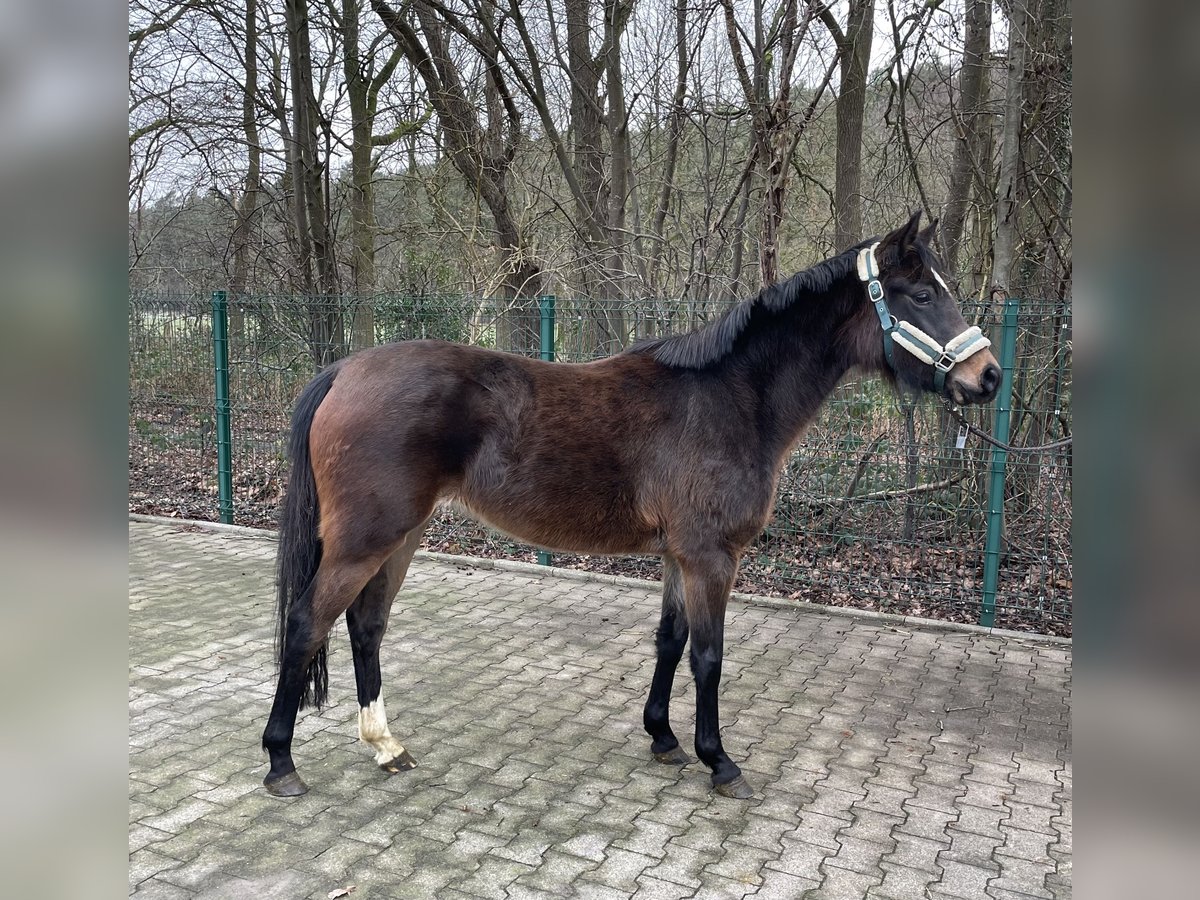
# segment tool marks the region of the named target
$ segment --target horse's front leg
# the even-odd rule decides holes
[[[644,710],[644,728],[652,739],[651,750],[657,760],[666,764],[681,765],[690,762],[690,757],[682,750],[669,722],[669,708],[674,677],[688,638],[688,624],[684,604],[682,575],[678,563],[668,555],[664,560],[663,594],[661,620],[656,633],[656,664],[649,694]]]
[[[722,664],[724,616],[738,561],[731,555],[713,551],[690,560],[681,558],[684,585],[685,607],[691,634],[690,662],[696,685],[696,720],[695,747],[697,755],[712,771],[712,782],[716,791],[723,795],[740,799],[753,797],[753,790],[742,775],[740,768],[726,754],[721,742],[718,706],[718,694]]]

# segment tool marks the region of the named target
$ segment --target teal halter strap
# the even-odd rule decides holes
[[[893,333],[897,325],[896,319],[890,312],[883,287],[879,278],[879,272],[874,252],[879,243],[877,242],[860,251],[857,262],[859,279],[866,283],[868,296],[875,309],[883,331],[883,343],[886,360],[891,368],[895,370]]]

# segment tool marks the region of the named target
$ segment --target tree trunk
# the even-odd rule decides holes
[[[482,22],[482,33],[467,35],[483,57],[489,79],[484,91],[489,118],[486,134],[473,101],[469,99],[459,76],[458,62],[451,57],[445,35],[445,24],[433,6],[419,0],[411,4],[421,33],[383,0],[371,0],[372,6],[424,83],[444,136],[445,151],[471,191],[478,194],[492,214],[502,289],[509,308],[496,317],[497,347],[531,355],[538,347],[536,299],[542,291],[542,270],[529,249],[511,209],[507,181],[520,128],[519,114],[501,78],[492,28],[488,21]],[[488,5],[483,12],[495,11]]]
[[[375,345],[373,295],[375,288],[375,221],[373,175],[371,160],[373,119],[370,108],[370,78],[363,68],[359,46],[359,26],[360,0],[342,0],[344,51],[344,73],[351,117],[351,180],[349,193],[351,220],[351,257],[350,264],[351,292],[353,296],[352,347],[356,350]]]
[[[608,351],[614,352],[622,348],[627,340],[624,304],[628,299],[628,245],[627,210],[632,184],[632,166],[629,147],[628,114],[624,91],[624,75],[621,56],[621,40],[627,15],[632,7],[617,0],[605,0],[605,66],[608,90],[608,111],[606,122],[611,154],[611,186],[608,198],[608,215],[606,225],[609,247],[609,254],[606,269],[609,299],[606,311],[608,331],[613,340]]]
[[[690,67],[690,47],[687,38],[687,0],[676,0],[675,11],[676,82],[668,119],[666,156],[663,166],[662,182],[652,224],[653,245],[649,289],[657,294],[663,287],[661,266],[665,253],[665,222],[670,206],[685,115],[684,104]]]
[[[257,0],[246,0],[245,16],[244,55],[245,77],[242,96],[242,127],[247,149],[247,170],[242,194],[237,207],[237,219],[232,239],[233,247],[233,271],[230,283],[229,327],[232,341],[240,341],[244,335],[244,315],[242,302],[248,288],[251,244],[259,217],[261,178],[261,149],[256,118],[258,78],[257,56],[258,46]]]
[[[995,296],[1006,296],[1011,284],[1014,257],[1018,236],[1020,141],[1022,126],[1023,87],[1026,51],[1026,10],[1023,4],[1013,2],[1009,10],[1009,41],[1004,119],[1003,125],[999,181],[997,188],[995,234],[990,292]]]
[[[976,172],[984,166],[984,131],[990,126],[985,109],[989,95],[986,62],[990,50],[991,0],[967,0],[964,53],[959,78],[960,92],[957,142],[951,168],[949,194],[939,231],[945,265],[953,277],[957,277],[958,266],[969,199],[977,182]]]
[[[307,0],[287,0],[285,8],[288,34],[293,108],[293,167],[296,197],[295,214],[301,252],[300,269],[306,293],[320,295],[309,298],[309,337],[315,365],[319,369],[345,354],[332,245],[329,236],[324,187],[324,166],[319,157],[317,134],[319,111],[312,85],[312,69]]]
[[[874,0],[851,0],[844,37],[839,41],[841,86],[836,101],[837,138],[834,200],[835,212],[835,243],[838,250],[848,248],[862,239],[862,196],[861,191],[862,139],[868,71],[873,34]]]
[[[756,155],[763,182],[759,254],[760,279],[764,287],[775,283],[779,276],[779,240],[792,153],[832,73],[831,67],[805,115],[793,117],[791,101],[794,68],[799,47],[806,36],[814,14],[820,15],[822,8],[806,3],[804,17],[800,20],[797,0],[783,0],[766,23],[762,0],[753,3],[754,32],[752,45],[737,21],[733,0],[721,0],[732,63],[749,111]],[[747,41],[753,67],[748,68],[742,46]]]
[[[564,6],[567,37],[567,72],[570,83],[570,114],[571,160],[581,191],[575,194],[577,289],[583,306],[581,349],[586,354],[604,352],[611,340],[605,313],[609,286],[605,273],[608,249],[603,238],[607,228],[609,186],[605,178],[602,139],[604,124],[599,93],[600,79],[604,70],[604,58],[593,56],[591,48],[592,0],[565,0]]]

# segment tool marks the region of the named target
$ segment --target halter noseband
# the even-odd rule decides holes
[[[934,367],[934,384],[937,391],[943,391],[946,375],[954,365],[991,345],[990,341],[977,326],[972,326],[950,340],[943,346],[920,329],[906,321],[898,321],[889,311],[874,254],[878,242],[859,251],[857,262],[858,277],[866,284],[868,295],[874,307],[883,330],[883,345],[888,365],[895,371],[894,344],[898,344],[918,359]]]

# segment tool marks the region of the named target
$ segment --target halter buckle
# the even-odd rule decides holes
[[[934,364],[934,368],[944,373],[948,373],[955,364],[956,360],[955,356],[943,350],[939,359]]]

